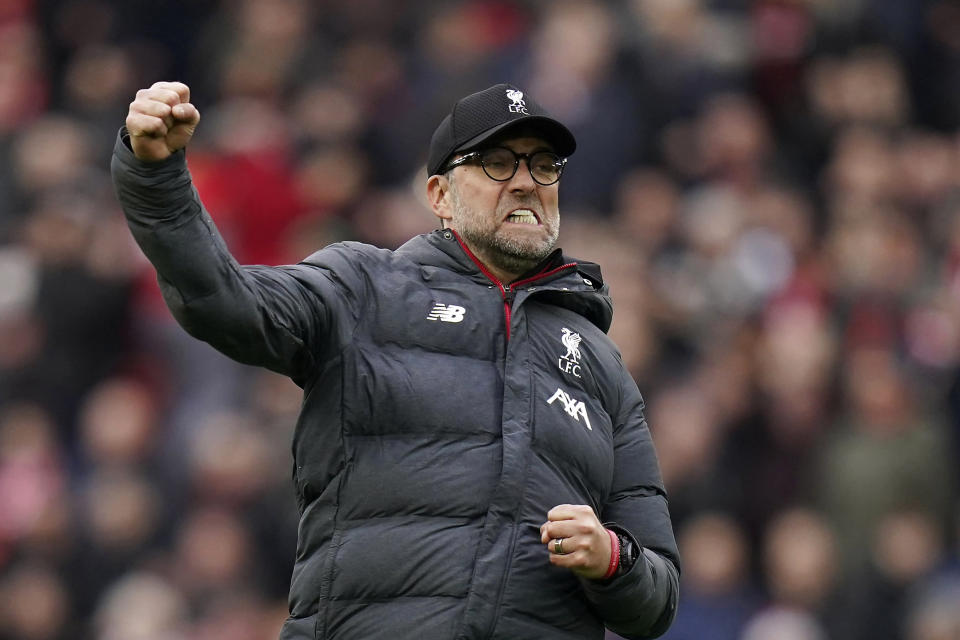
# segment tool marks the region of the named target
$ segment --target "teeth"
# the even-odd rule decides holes
[[[517,212],[508,216],[508,221],[516,223],[525,224],[530,224],[534,225],[537,224],[536,216],[531,213],[525,212]]]

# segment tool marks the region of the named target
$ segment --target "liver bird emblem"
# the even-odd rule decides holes
[[[508,89],[506,92],[507,97],[513,102],[509,106],[509,111],[519,113],[527,114],[525,103],[523,99],[524,95],[522,91],[514,89]]]
[[[567,352],[563,358],[572,360],[575,362],[579,362],[581,355],[579,348],[579,345],[582,339],[579,333],[573,332],[566,328],[562,328],[562,335],[561,339],[562,343],[566,348]]]

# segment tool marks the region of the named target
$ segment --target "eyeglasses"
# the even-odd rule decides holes
[[[451,162],[447,166],[447,171],[463,164],[478,161],[487,176],[493,180],[502,182],[510,180],[515,175],[521,159],[525,159],[532,179],[537,183],[543,186],[548,186],[558,182],[567,160],[550,151],[539,151],[528,154],[519,154],[508,148],[502,147],[494,147],[486,149],[470,152]]]

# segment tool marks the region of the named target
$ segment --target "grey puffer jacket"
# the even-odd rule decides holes
[[[600,639],[605,626],[632,639],[662,635],[674,617],[678,596],[678,556],[655,453],[644,417],[642,397],[606,333],[612,317],[611,302],[596,266],[559,257],[535,276],[506,288],[490,278],[453,232],[443,230],[416,237],[394,252],[352,242],[329,246],[292,267],[239,266],[231,256],[193,189],[182,151],[156,165],[137,161],[120,134],[113,159],[114,184],[135,238],[157,269],[163,294],[173,314],[188,332],[237,360],[286,374],[305,390],[293,443],[294,479],[301,516],[288,619],[280,640]],[[550,508],[563,503],[591,505],[601,519],[629,533],[644,551],[629,573],[608,581],[590,581],[550,564],[538,532]]]

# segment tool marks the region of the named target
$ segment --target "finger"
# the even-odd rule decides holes
[[[200,114],[196,107],[189,103],[182,103],[172,107],[172,115],[178,123],[189,124],[195,124],[199,122],[200,118]]]
[[[592,508],[586,505],[580,505],[562,504],[554,507],[548,512],[547,517],[549,521],[569,520],[582,516],[594,513]]]
[[[549,560],[552,565],[569,569],[581,569],[587,566],[586,561],[586,554],[582,551],[576,551],[563,554],[550,553]]]
[[[173,115],[172,108],[169,104],[155,100],[137,100],[130,104],[130,112],[161,119],[168,130],[173,127],[176,123]]]
[[[548,511],[547,517],[548,521],[553,521],[574,518],[572,507],[575,505],[565,504],[561,504],[555,506]]]
[[[561,536],[551,540],[548,544],[548,547],[552,553],[559,555],[569,555],[577,551],[589,550],[589,538],[582,536]],[[561,540],[559,547],[562,553],[558,552],[557,540]]]
[[[551,539],[545,544],[546,548],[550,555],[561,555],[565,554],[569,550],[561,547],[564,542],[563,538],[554,538],[556,539]]]
[[[171,116],[172,108],[168,103],[155,100],[142,99],[138,99],[130,104],[129,111],[149,116],[161,118],[167,118]]]
[[[168,128],[163,119],[161,118],[138,113],[130,113],[126,120],[126,127],[131,136],[162,137],[167,134]]]
[[[564,555],[570,552],[569,541],[565,541],[569,544],[567,548],[562,547],[565,540],[564,538],[556,538],[550,540],[547,544],[547,549],[551,554],[560,555]]]
[[[150,88],[174,92],[178,97],[179,101],[185,103],[190,101],[190,89],[186,84],[179,82],[174,82],[160,81],[154,83]]]
[[[167,104],[172,107],[182,102],[179,94],[173,90],[160,87],[152,87],[148,89],[142,89],[137,92],[135,101],[155,101]]]
[[[565,553],[559,554],[551,552],[548,559],[552,565],[568,569],[589,578],[601,577],[609,565],[609,553],[605,553],[601,550],[592,548],[581,540],[569,540],[565,539],[562,546]]]
[[[545,543],[552,539],[567,538],[582,534],[584,527],[580,526],[576,520],[564,520],[547,523],[544,527],[544,531],[541,535],[541,540]]]
[[[565,553],[561,554],[552,551],[549,555],[551,564],[559,566],[569,567],[578,566],[578,562],[582,562],[582,552],[578,551],[568,551],[565,547],[564,550]],[[566,544],[566,540],[563,542]]]

